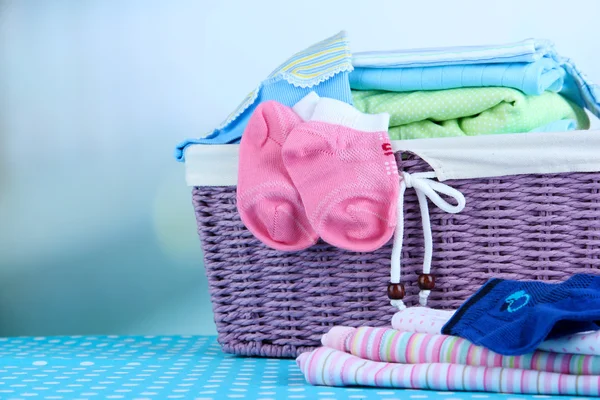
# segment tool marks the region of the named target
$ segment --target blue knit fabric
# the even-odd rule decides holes
[[[178,161],[184,161],[186,147],[192,144],[231,144],[239,142],[251,115],[258,105],[265,101],[273,100],[288,106],[292,106],[312,90],[322,97],[328,97],[352,104],[352,97],[347,73],[353,69],[348,39],[345,32],[341,31],[337,34],[321,41],[293,55],[278,67],[264,80],[259,84],[257,88],[248,94],[235,110],[213,131],[208,135],[199,139],[195,138],[186,140],[176,147],[175,156]]]
[[[578,274],[559,284],[545,283],[541,281],[516,281],[493,279],[489,281],[458,310],[443,328],[441,333],[463,337],[472,342],[504,355],[519,355],[533,352],[542,341],[579,332],[598,330],[600,318],[600,276]]]
[[[451,65],[425,67],[391,68],[356,68],[349,75],[351,89],[361,90],[381,90],[401,92],[428,90],[440,90],[464,87],[481,87],[498,86],[515,88],[529,95],[539,95],[547,90],[557,92],[562,89],[565,72],[554,59],[544,57],[534,62],[528,63],[510,63]]]
[[[245,128],[252,113],[259,104],[265,101],[274,100],[288,106],[292,106],[305,96],[312,91],[316,92],[319,96],[332,98],[352,104],[352,97],[349,83],[348,72],[339,72],[338,74],[315,86],[309,87],[301,87],[295,86],[283,79],[278,79],[264,82],[259,89],[256,100],[235,119],[232,122],[221,129],[216,129],[209,135],[203,138],[197,139],[188,139],[179,144],[176,148],[175,153],[176,159],[183,160],[185,148],[191,144],[226,144],[239,143]]]

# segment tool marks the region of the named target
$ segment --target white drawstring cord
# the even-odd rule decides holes
[[[435,172],[425,172],[410,174],[402,171],[402,180],[400,184],[397,208],[397,223],[393,243],[391,263],[391,284],[400,283],[401,275],[401,261],[404,231],[404,196],[407,188],[414,188],[416,192],[421,214],[424,239],[424,250],[423,271],[424,275],[430,273],[433,251],[433,243],[428,202],[428,198],[443,211],[454,214],[460,212],[464,209],[466,202],[464,195],[459,191],[447,185],[431,179],[436,177]],[[419,294],[419,302],[422,306],[426,306],[430,290],[421,290]],[[457,205],[452,205],[439,196],[438,192],[453,198],[457,201]],[[391,300],[391,304],[401,310],[406,308],[402,300]]]

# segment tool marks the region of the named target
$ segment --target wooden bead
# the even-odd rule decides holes
[[[388,286],[387,290],[388,298],[392,300],[400,300],[404,298],[405,294],[405,289],[403,284],[401,283],[390,283]]]
[[[429,274],[420,274],[418,278],[418,287],[422,290],[430,290],[434,289],[435,285],[435,278],[433,275]]]

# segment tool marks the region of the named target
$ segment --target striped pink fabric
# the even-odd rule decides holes
[[[311,352],[301,354],[296,361],[309,383],[315,385],[338,386],[366,386],[421,389],[494,392],[522,394],[600,396],[600,375],[573,375],[511,368],[472,366],[445,363],[399,364],[371,361],[328,347],[321,347]]]
[[[364,327],[357,328],[345,327],[335,327],[322,337],[322,345],[368,360],[408,364],[435,363],[449,363],[475,366],[498,367],[504,367],[579,375],[600,375],[600,356],[562,354],[539,351],[530,354],[518,356],[504,356],[493,352],[483,347],[475,345],[464,339],[454,336],[435,334],[404,332],[388,328]]]

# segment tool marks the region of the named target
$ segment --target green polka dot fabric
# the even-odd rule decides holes
[[[497,399],[512,400],[546,399],[552,396],[507,395],[488,393],[446,392],[374,388],[349,388],[319,387],[308,385],[294,360],[284,359],[246,358],[225,354],[220,349],[215,337],[199,336],[143,336],[129,337],[107,336],[75,336],[71,337],[0,338],[0,400],[37,399],[59,400],[68,399],[114,399],[153,400],[176,399],[215,400],[225,399],[282,400],[288,399],[329,400],[360,399],[403,400],[421,399],[426,400],[493,400]],[[586,400],[582,396],[576,400]]]
[[[538,96],[528,96],[515,89],[500,87],[484,87],[480,88],[464,88],[434,91],[421,91],[405,93],[378,91],[352,91],[355,108],[370,114],[385,112],[390,113],[390,124],[389,135],[392,140],[412,139],[457,136],[473,136],[478,135],[527,132],[559,120],[571,119],[577,121],[577,129],[589,129],[590,123],[588,116],[583,109],[554,92],[546,92]]]

